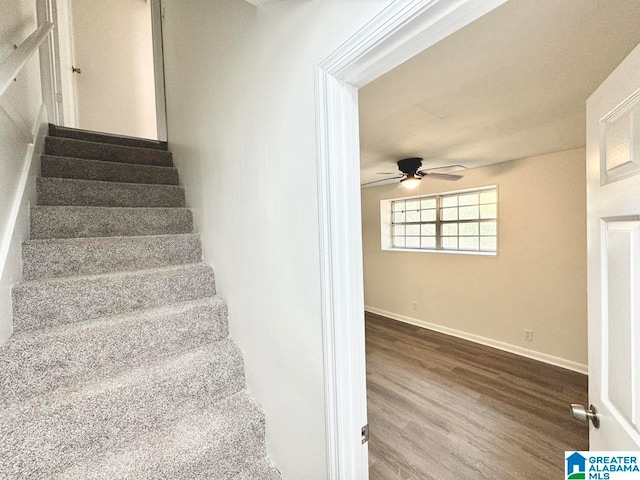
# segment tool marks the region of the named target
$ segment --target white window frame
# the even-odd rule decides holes
[[[499,189],[497,184],[458,190],[438,192],[381,200],[380,203],[380,217],[381,247],[382,251],[425,253],[484,256],[489,257],[497,257],[499,249]],[[496,205],[496,251],[464,250],[443,249],[441,245],[441,240],[442,236],[441,227],[442,223],[448,223],[440,220],[441,198],[450,195],[460,194],[495,189],[497,194]],[[393,202],[427,198],[436,198],[436,249],[393,247],[393,216],[392,208]],[[460,223],[460,220],[455,221]]]

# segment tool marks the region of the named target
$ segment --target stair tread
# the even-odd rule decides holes
[[[82,211],[82,210],[93,211],[101,210],[108,211],[122,210],[139,211],[149,211],[151,212],[163,210],[176,211],[191,211],[191,208],[187,207],[134,207],[112,206],[102,206],[80,205],[33,205],[31,209],[44,209],[59,210],[64,209]]]
[[[200,236],[194,233],[179,234],[132,236],[56,238],[27,240],[22,244],[23,266],[23,280],[28,281],[41,279],[98,274],[113,272],[149,269],[188,264],[199,263],[202,259],[202,250]]]
[[[193,219],[191,209],[184,207],[132,207],[88,206],[47,206],[37,205],[31,207],[31,239],[89,237],[134,236],[164,234],[193,233]]]
[[[7,404],[25,400],[61,387],[70,387],[86,380],[89,373],[93,378],[112,376],[124,370],[150,361],[154,359],[223,339],[228,335],[226,302],[215,296],[127,314],[55,326],[48,328],[16,333],[9,342],[0,348],[0,369],[3,374],[0,378],[0,409],[6,408]]]
[[[211,269],[207,264],[200,262],[186,264],[166,266],[147,269],[138,269],[92,274],[72,275],[74,276],[51,278],[24,281],[13,288],[20,289],[37,285],[52,284],[62,284],[68,282],[76,282],[80,280],[88,280],[104,278],[124,277],[142,275],[146,276],[160,273],[198,268]],[[70,241],[75,239],[66,239]]]
[[[56,142],[67,143],[71,145],[75,144],[82,145],[90,145],[103,146],[109,148],[119,149],[122,151],[144,151],[163,154],[169,153],[171,152],[152,148],[114,144],[105,142],[99,142],[88,140],[50,135],[46,137],[52,139]]]
[[[197,263],[158,268],[34,280],[23,282],[13,288],[12,295],[14,314],[14,331],[23,331],[54,326],[63,323],[70,323],[138,311],[211,296],[215,295],[215,281],[212,267],[202,263]]]
[[[104,160],[84,158],[85,157],[75,157],[67,155],[54,155],[45,153],[40,157],[48,159],[61,159],[79,161],[93,164],[97,164],[113,166],[126,166],[144,169],[155,169],[158,171],[166,171],[170,170],[175,171],[178,169],[174,166],[151,165],[121,162],[113,162]]]
[[[146,211],[155,212],[163,210],[174,211],[191,211],[191,208],[187,207],[134,207],[112,206],[63,205],[33,205],[31,209],[42,209],[61,210],[63,209],[81,211],[83,210],[92,211],[102,210],[107,211],[123,210],[136,211]]]
[[[102,185],[112,187],[120,185],[135,188],[143,188],[147,187],[152,188],[159,188],[171,190],[184,190],[183,185],[172,185],[161,183],[142,183],[120,182],[111,182],[104,180],[89,180],[82,178],[50,177],[37,177],[38,180],[43,180],[55,182],[67,182],[80,185]],[[156,167],[159,168],[167,168],[174,171],[174,167]],[[88,162],[93,162],[93,160],[86,160]],[[78,158],[77,160],[85,160]],[[59,157],[62,158],[69,158],[67,157]],[[134,166],[139,167],[140,165],[136,165]],[[149,165],[142,165],[145,167]]]
[[[23,245],[46,245],[63,244],[84,243],[96,241],[132,241],[144,239],[173,238],[199,238],[201,234],[195,233],[183,233],[179,234],[151,235],[125,236],[103,237],[83,237],[61,238],[39,239],[31,239],[23,241]]]
[[[103,161],[64,156],[42,155],[41,160],[41,176],[45,178],[62,178],[92,180],[120,183],[129,183],[157,185],[179,185],[178,174],[176,167],[144,165]]]
[[[152,361],[143,364],[133,365],[111,376],[97,377],[85,377],[84,381],[77,385],[58,388],[45,394],[36,396],[25,402],[15,402],[6,406],[4,412],[8,419],[22,417],[26,411],[32,416],[39,416],[38,421],[49,421],[52,412],[62,409],[76,409],[78,403],[86,403],[91,404],[93,399],[98,397],[106,399],[121,392],[128,394],[134,389],[145,389],[150,385],[163,384],[165,377],[172,378],[179,375],[180,371],[190,371],[197,372],[203,362],[210,362],[213,358],[223,355],[231,355],[241,359],[241,353],[239,349],[231,339],[225,338],[193,348],[175,352],[166,356],[156,358]]]
[[[4,354],[4,350],[12,346],[17,342],[21,342],[28,338],[30,342],[46,341],[45,339],[53,337],[59,337],[69,335],[79,331],[85,331],[94,328],[98,328],[103,325],[109,325],[117,323],[124,323],[136,318],[151,317],[161,312],[167,312],[173,310],[180,310],[188,306],[194,306],[210,304],[221,306],[225,304],[224,300],[215,294],[214,296],[172,304],[166,306],[127,313],[120,315],[98,318],[82,322],[77,322],[58,325],[47,328],[24,332],[16,332],[8,343],[0,347],[0,357]]]
[[[70,155],[80,158],[99,160],[119,163],[120,162],[147,165],[152,165],[173,166],[172,153],[168,151],[141,147],[120,145],[116,144],[96,142],[71,138],[52,136],[47,136],[45,139],[45,153],[49,155],[62,155],[66,156]]]
[[[186,207],[184,186],[174,185],[130,183],[48,177],[40,177],[36,179],[37,197],[37,204],[44,206],[94,206],[117,207]]]
[[[144,146],[142,147],[167,151],[167,142],[152,139],[116,134],[105,133],[82,129],[58,126],[51,124],[49,126],[49,136],[68,138],[73,138],[83,140],[93,141],[97,143],[102,143],[122,145],[131,144],[126,146]]]
[[[37,177],[37,180],[56,182],[61,182],[86,185],[101,185],[113,187],[118,186],[125,186],[135,188],[156,188],[165,189],[184,190],[184,187],[180,185],[160,184],[147,184],[124,182],[114,182],[99,180],[94,180],[58,177]],[[169,168],[167,167],[159,167],[162,168]]]

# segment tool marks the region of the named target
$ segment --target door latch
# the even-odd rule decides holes
[[[364,444],[368,442],[369,440],[369,426],[368,424],[364,426],[363,426],[361,430],[362,444]]]
[[[600,424],[600,420],[598,412],[594,405],[590,405],[590,409],[587,409],[583,406],[579,404],[571,404],[570,409],[573,417],[583,422],[587,422],[590,420],[595,428],[599,428]]]

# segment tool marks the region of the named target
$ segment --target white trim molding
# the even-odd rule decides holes
[[[11,286],[22,280],[22,261],[21,252],[22,242],[29,238],[29,212],[30,204],[36,200],[36,183],[35,178],[40,174],[40,156],[44,147],[44,138],[48,131],[48,120],[45,106],[43,102],[31,128],[33,141],[25,145],[25,149],[18,186],[11,205],[7,205],[10,211],[5,228],[1,233],[0,244],[0,345],[4,344],[11,334],[12,327],[11,322],[12,315]]]
[[[316,74],[317,158],[319,208],[321,276],[328,463],[328,479],[333,480],[368,480],[368,446],[362,443],[360,430],[366,423],[366,372],[364,338],[364,310],[362,254],[357,89],[501,5],[508,0],[396,0],[383,9],[380,13],[318,65]]]
[[[398,314],[369,306],[365,306],[365,311],[374,314],[430,330],[490,347],[559,367],[586,375],[588,374],[588,366],[583,364],[552,355],[547,354],[486,337],[443,326],[422,320]]]
[[[35,153],[37,140],[43,124],[46,124],[47,119],[45,106],[43,102],[40,107],[31,130],[31,140],[28,144],[22,166],[20,178],[15,197],[13,203],[9,206],[10,212],[8,219],[7,225],[3,233],[0,243],[0,276],[2,275],[9,252],[9,246],[10,246],[24,193],[27,188],[31,166]]]

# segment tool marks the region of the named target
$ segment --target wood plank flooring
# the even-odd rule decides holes
[[[470,480],[485,479],[552,480],[564,478],[564,450],[588,450],[588,427],[570,417],[569,403],[587,404],[587,376],[512,354],[367,313],[366,318],[368,405],[370,432],[370,480]]]

